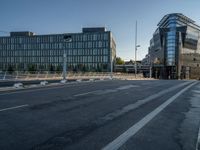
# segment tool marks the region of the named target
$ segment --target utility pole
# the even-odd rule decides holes
[[[71,35],[64,35],[63,40],[63,52],[64,50],[63,55],[63,79],[65,82],[66,79],[67,69],[67,65],[66,62],[67,64],[66,57],[67,57],[66,54],[66,49],[65,45],[64,47],[65,43],[69,43],[72,42],[72,38]]]
[[[110,78],[113,79],[113,66],[112,53],[112,49],[110,49]]]
[[[63,80],[66,80],[66,52],[64,48],[63,61]]]
[[[151,55],[149,53],[149,78],[152,78],[152,72],[151,59]]]

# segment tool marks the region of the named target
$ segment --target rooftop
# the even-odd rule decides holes
[[[190,23],[194,24],[196,22],[186,16],[180,13],[170,13],[172,14],[168,14],[164,16],[158,24],[158,26],[162,25],[168,18],[172,16],[176,16],[180,18],[189,23]]]
[[[82,32],[84,33],[93,32],[106,32],[106,28],[104,27],[94,27],[90,28],[82,28]]]

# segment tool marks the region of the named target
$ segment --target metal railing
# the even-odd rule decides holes
[[[0,81],[11,81],[30,80],[61,80],[63,79],[63,75],[62,72],[55,72],[45,71],[39,72],[41,71],[29,72],[25,72],[17,71],[10,73],[6,71],[6,72],[1,71],[0,74]],[[66,79],[70,80],[75,79],[100,79],[111,78],[110,73],[111,72],[68,72],[66,78]],[[140,80],[144,79],[148,79],[149,78],[144,78],[142,74],[137,74],[136,78],[134,73],[113,73],[112,77],[115,79],[130,80],[134,80],[136,79]]]

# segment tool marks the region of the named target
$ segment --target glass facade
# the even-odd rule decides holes
[[[170,66],[174,66],[175,64],[175,55],[177,46],[176,42],[177,43],[176,35],[176,31],[172,31],[174,30],[171,31],[167,33],[166,34],[166,65]]]
[[[199,68],[200,62],[200,26],[196,25],[194,21],[187,17],[178,13],[174,13],[176,14],[171,14],[165,15],[162,19],[158,24],[158,27],[153,36],[150,42],[149,53],[151,62],[154,66],[154,68],[159,74],[158,76],[161,78],[186,78],[196,76],[192,73],[192,69],[197,71],[196,74],[200,76],[200,68]],[[199,73],[198,72],[199,69]]]
[[[63,62],[63,55],[65,51],[67,58],[67,70],[84,71],[109,71],[110,67],[111,57],[113,63],[115,62],[116,52],[116,47],[115,42],[110,31],[106,31],[104,28],[100,28],[101,30],[98,30],[99,28],[88,28],[93,30],[87,33],[87,28],[84,28],[85,29],[82,33],[64,34],[41,35],[27,34],[31,32],[11,32],[11,36],[7,37],[0,37],[0,70],[6,71],[10,66],[15,70],[28,70],[31,68],[37,70],[62,70]],[[71,37],[71,41],[65,41],[64,38],[66,35]]]

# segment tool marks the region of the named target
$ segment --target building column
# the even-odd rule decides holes
[[[179,39],[178,52],[177,67],[177,78],[179,79],[183,78],[181,77],[182,75],[182,48],[183,46],[182,41],[182,37],[181,32],[177,33],[179,34]]]

